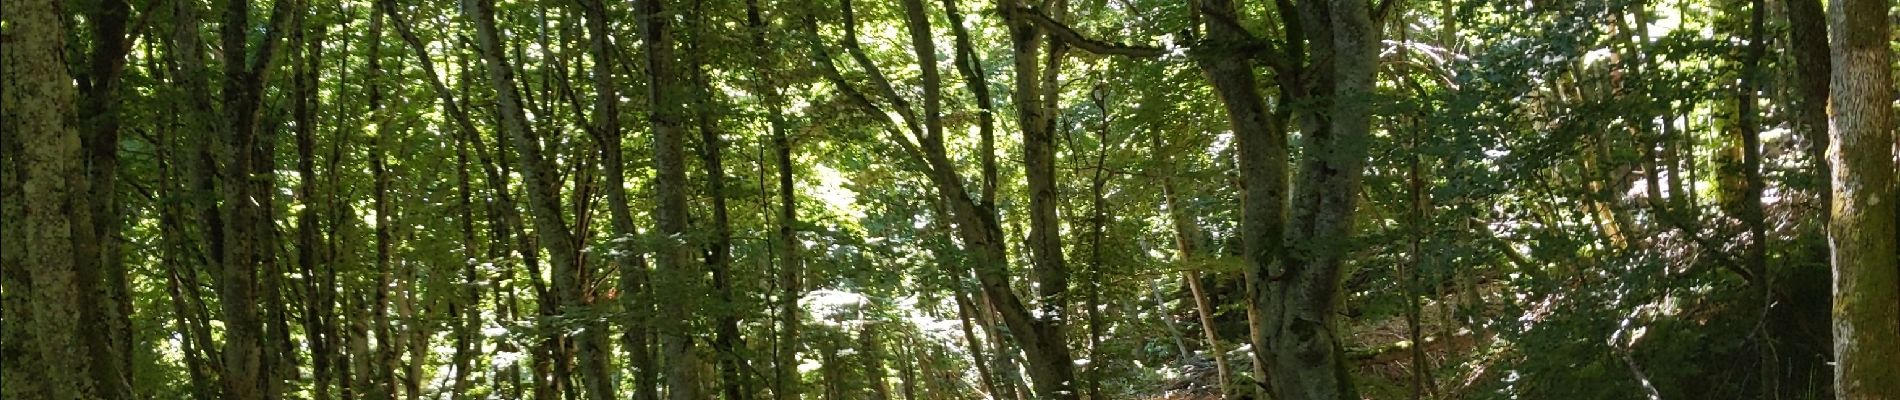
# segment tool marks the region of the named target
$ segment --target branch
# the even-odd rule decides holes
[[[1034,7],[1018,7],[1015,14],[1025,16],[1030,20],[1048,30],[1053,36],[1070,45],[1091,53],[1101,55],[1115,55],[1139,58],[1158,58],[1168,53],[1163,48],[1140,45],[1132,45],[1105,41],[1086,37],[1072,28],[1047,16]]]
[[[807,13],[804,19],[805,28],[810,36],[810,49],[825,78],[868,116],[882,123],[885,131],[913,161],[928,167],[920,150],[898,127],[899,123],[890,117],[865,94],[851,85],[844,77],[824,45],[818,33],[815,17]]]
[[[1376,23],[1382,25],[1385,20],[1391,13],[1397,0],[1380,0],[1372,11],[1372,17]]]

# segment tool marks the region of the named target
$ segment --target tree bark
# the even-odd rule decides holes
[[[682,123],[685,113],[682,92],[686,88],[678,84],[674,48],[674,34],[666,0],[641,1],[639,19],[643,46],[647,54],[648,94],[648,122],[652,126],[657,202],[654,216],[662,242],[656,252],[659,274],[656,285],[682,292],[658,297],[660,309],[655,327],[661,338],[662,355],[666,358],[668,395],[673,400],[700,400],[693,339],[687,335],[685,321],[692,317],[690,299],[695,292],[697,273],[691,271],[692,246],[684,241],[689,232],[686,170],[684,153],[685,139]]]
[[[482,342],[478,332],[482,325],[480,279],[480,244],[476,234],[473,192],[468,165],[468,145],[458,137],[455,141],[456,155],[456,188],[459,201],[463,254],[466,259],[463,266],[462,277],[463,292],[451,301],[449,314],[460,321],[456,321],[454,351],[451,361],[453,372],[449,396],[451,400],[464,400],[472,382],[474,355],[482,352]]]
[[[592,113],[593,128],[607,180],[606,187],[611,228],[615,237],[628,238],[636,234],[627,200],[619,118],[619,91],[613,69],[614,52],[608,20],[606,3],[600,0],[582,2],[588,36],[595,96]],[[583,379],[591,400],[606,400],[617,396],[611,365],[612,351],[608,344],[606,324],[592,322],[582,333],[578,344]],[[610,253],[617,269],[624,272],[636,268],[639,254],[629,240],[620,240],[621,247]],[[574,295],[592,292],[587,281],[579,281]],[[591,299],[599,296],[587,296],[589,300],[574,299],[588,303],[589,308],[600,309]],[[592,271],[584,271],[583,276],[592,276]],[[642,365],[648,360],[636,359]]]
[[[231,400],[254,400],[264,398],[268,390],[269,379],[264,344],[264,330],[258,308],[261,299],[257,287],[257,274],[267,261],[264,247],[275,243],[259,243],[266,233],[258,231],[268,216],[261,199],[272,194],[261,175],[272,172],[258,165],[260,139],[257,131],[265,84],[287,8],[280,2],[273,5],[265,36],[254,52],[249,50],[251,25],[249,21],[250,4],[249,0],[231,0],[225,7],[220,32],[225,57],[222,96],[222,125],[216,132],[224,137],[211,141],[209,147],[221,168],[217,185],[223,201],[221,213],[222,256],[217,287],[226,327],[222,378],[224,397]]]
[[[1827,17],[1820,0],[1786,0],[1781,3],[1785,8],[1789,34],[1787,47],[1792,54],[1795,79],[1792,124],[1796,135],[1808,140],[1807,153],[1812,159],[1821,178],[1818,193],[1832,193],[1827,153],[1829,142],[1827,109],[1829,92],[1830,66]],[[1819,196],[1822,202],[1820,210],[1831,210],[1831,196]],[[1820,216],[1825,227],[1830,212],[1822,212]]]
[[[1835,393],[1839,399],[1890,399],[1900,393],[1900,371],[1891,367],[1900,362],[1900,324],[1900,260],[1896,260],[1895,207],[1892,194],[1895,167],[1892,158],[1894,121],[1892,68],[1893,54],[1889,44],[1891,25],[1887,0],[1844,0],[1828,3],[1832,76],[1830,84],[1833,117],[1830,126],[1833,191],[1832,223],[1829,228],[1832,249]]]
[[[318,265],[320,220],[316,184],[318,178],[315,171],[316,117],[320,101],[317,92],[321,70],[321,47],[307,38],[307,31],[316,30],[321,38],[321,26],[313,28],[308,25],[306,13],[299,11],[292,33],[292,112],[295,123],[294,139],[297,156],[296,167],[299,183],[294,200],[306,206],[298,213],[296,236],[296,262],[303,279],[303,313],[302,318],[305,340],[312,357],[313,382],[311,388],[314,399],[329,400],[333,373],[331,364],[334,352],[331,348],[334,335],[327,329],[333,294],[324,290],[318,274]]]
[[[82,269],[97,268],[96,254],[83,253],[84,241],[93,228],[87,196],[88,189],[80,135],[75,125],[77,91],[63,61],[66,34],[59,4],[53,1],[7,0],[3,17],[12,37],[1,61],[7,75],[0,107],[5,115],[3,131],[8,178],[7,225],[6,272],[9,291],[7,330],[8,347],[21,354],[8,354],[5,393],[11,398],[81,399],[102,398],[105,390],[92,374],[102,360],[93,360],[84,322],[68,316],[85,315],[92,293],[82,277]]]
[[[1270,282],[1282,257],[1288,197],[1288,152],[1286,130],[1270,112],[1264,97],[1260,94],[1252,60],[1239,55],[1203,58],[1201,67],[1221,100],[1235,133],[1243,187],[1241,232],[1243,258],[1248,264],[1244,270],[1248,301],[1247,308],[1254,351],[1252,356],[1255,378],[1265,383],[1273,361],[1268,358],[1266,336],[1270,330],[1264,313],[1270,309]],[[1236,24],[1210,23],[1207,27],[1209,39],[1222,42],[1236,42],[1247,38],[1247,33]],[[1232,0],[1212,0],[1203,3],[1202,11],[1224,21],[1239,14]]]
[[[396,373],[399,367],[397,342],[389,314],[389,292],[394,273],[391,266],[393,233],[391,229],[393,209],[389,200],[388,160],[384,150],[389,146],[389,122],[381,107],[383,66],[380,55],[384,24],[383,14],[372,14],[369,29],[369,58],[367,66],[368,115],[371,125],[372,135],[368,153],[371,168],[375,256],[374,267],[376,283],[371,300],[365,307],[371,307],[373,329],[376,345],[373,355],[376,361],[368,365],[372,368],[361,371],[369,375],[375,391],[370,397],[394,397],[397,393]]]
[[[1743,250],[1744,267],[1753,278],[1756,300],[1760,302],[1763,321],[1775,317],[1775,283],[1768,266],[1768,253],[1767,218],[1762,201],[1765,188],[1759,106],[1762,74],[1761,66],[1766,50],[1766,3],[1762,0],[1750,0],[1749,5],[1748,28],[1737,97],[1738,127],[1742,149],[1741,166],[1744,185],[1737,216],[1744,224],[1750,236]],[[1761,373],[1763,394],[1780,393],[1780,361],[1775,352],[1780,340],[1764,321],[1757,333],[1762,364]]]
[[[1296,88],[1290,91],[1320,101],[1302,114],[1302,138],[1305,150],[1287,236],[1303,239],[1286,248],[1282,270],[1270,271],[1263,322],[1264,350],[1272,362],[1267,374],[1276,399],[1342,399],[1357,398],[1347,374],[1335,317],[1343,264],[1348,256],[1358,199],[1370,141],[1371,109],[1379,42],[1372,11],[1365,2],[1346,0],[1302,3],[1300,25],[1315,28],[1309,32],[1314,57],[1329,60],[1329,69],[1314,69],[1318,80],[1309,92]]]

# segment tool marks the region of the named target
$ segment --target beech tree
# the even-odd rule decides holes
[[[1533,2],[1296,0],[817,1],[747,0],[522,2],[0,0],[0,398],[95,399],[1099,399],[1882,398],[1893,392],[1900,282],[1893,186],[1893,3],[1880,1]]]

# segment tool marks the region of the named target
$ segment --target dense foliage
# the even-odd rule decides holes
[[[1900,395],[1900,252],[1894,196],[1896,4],[1887,0],[1580,1],[1214,0],[633,0],[271,0],[3,0],[4,110],[0,146],[0,398],[9,399],[921,399],[1366,399],[1889,398]]]

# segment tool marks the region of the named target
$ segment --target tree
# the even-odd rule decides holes
[[[1835,367],[1834,383],[1837,399],[1879,399],[1900,392],[1894,369],[1882,367],[1900,359],[1900,343],[1889,339],[1900,336],[1900,306],[1900,262],[1895,259],[1895,207],[1880,197],[1891,195],[1895,167],[1891,160],[1895,123],[1891,100],[1893,84],[1888,2],[1851,0],[1829,4],[1829,22],[1832,76],[1830,83],[1831,108],[1829,157],[1834,182],[1829,230],[1834,280],[1833,326]]]
[[[673,30],[666,1],[649,1],[641,3],[639,19],[646,59],[648,110],[648,122],[651,126],[656,177],[656,207],[654,213],[661,240],[655,256],[659,272],[658,286],[682,291],[679,295],[659,296],[659,311],[655,329],[661,339],[662,356],[667,360],[667,385],[670,400],[700,399],[694,340],[686,332],[692,304],[688,295],[696,293],[696,282],[691,271],[691,246],[686,240],[688,233],[687,185],[684,152],[685,139],[683,121],[686,116],[681,94],[685,88],[678,83],[677,61],[674,57]]]
[[[8,33],[21,39],[11,40],[4,56],[5,146],[8,203],[7,216],[9,230],[6,268],[9,282],[7,334],[9,358],[22,357],[7,364],[6,397],[87,399],[106,397],[114,382],[96,380],[94,371],[118,364],[118,360],[96,359],[92,348],[108,344],[89,340],[85,320],[69,318],[91,308],[96,294],[83,275],[97,272],[96,243],[89,243],[93,226],[80,138],[76,124],[78,91],[62,63],[65,46],[64,20],[55,1],[6,1]]]
[[[1892,205],[1876,202],[1897,172],[1881,143],[1891,141],[1888,4],[1838,2],[1832,44],[1823,3],[1374,1],[994,1],[972,13],[957,1],[438,3],[98,1],[60,3],[2,0],[0,87],[0,398],[474,398],[1056,398],[1879,398],[1897,278]]]

